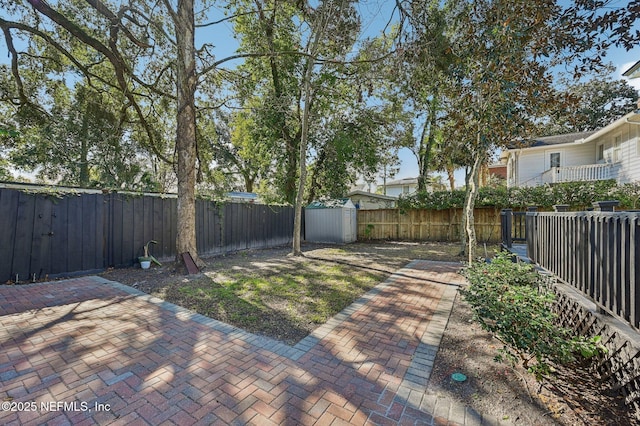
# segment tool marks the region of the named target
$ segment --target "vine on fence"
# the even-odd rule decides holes
[[[490,187],[480,188],[476,203],[476,207],[519,208],[524,208],[528,206],[537,206],[544,209],[551,209],[554,205],[563,204],[569,204],[571,209],[580,210],[591,207],[593,202],[607,200],[619,200],[622,209],[634,209],[640,207],[640,183],[630,183],[619,185],[613,180],[589,182],[571,182],[522,188]],[[451,208],[463,208],[465,196],[465,190],[448,191],[420,192],[399,199],[398,206],[402,211],[413,209],[434,209],[439,210]]]

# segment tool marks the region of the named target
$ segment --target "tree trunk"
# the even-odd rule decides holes
[[[177,52],[176,72],[177,76],[177,129],[176,140],[177,162],[177,232],[176,245],[179,262],[181,253],[188,252],[199,267],[204,265],[198,256],[196,243],[195,216],[196,151],[196,128],[195,93],[197,82],[195,65],[194,14],[194,0],[179,0],[175,25],[176,30]]]
[[[306,162],[308,135],[309,118],[312,94],[311,80],[313,68],[315,64],[315,58],[311,56],[308,60],[303,83],[303,90],[304,102],[301,127],[301,133],[299,153],[299,177],[295,207],[294,228],[292,254],[295,256],[302,256],[301,247],[302,206],[304,201],[304,191],[307,173],[306,166]]]
[[[450,188],[451,192],[455,190],[455,167],[452,163],[448,163],[446,166],[446,170]]]
[[[297,134],[293,135],[291,134],[287,124],[287,117],[288,111],[280,106],[276,118],[285,146],[285,171],[284,182],[282,186],[284,195],[285,201],[294,205],[296,199],[298,159],[299,145]],[[275,10],[271,11],[271,15],[268,19],[260,2],[255,2],[257,10],[265,32],[265,37],[272,55],[269,59],[272,80],[274,88],[275,101],[279,102],[284,98],[281,77],[278,66],[276,54],[278,50],[275,45],[274,36],[275,22],[277,14]]]
[[[418,152],[417,156],[419,171],[417,182],[417,189],[420,193],[426,189],[427,172],[428,162],[428,150],[425,146],[426,134],[428,126],[428,119],[424,124],[420,137],[418,144]]]
[[[329,15],[324,15],[321,13],[316,16],[317,21],[311,25],[311,40],[306,49],[308,55],[302,83],[301,99],[303,103],[300,132],[299,153],[299,173],[295,209],[293,239],[292,255],[297,256],[302,256],[301,241],[302,205],[304,201],[304,191],[306,183],[307,169],[306,163],[309,127],[310,116],[314,93],[312,83],[313,71],[316,64],[318,49],[321,40],[325,34],[327,24],[332,17]]]
[[[475,203],[477,197],[479,182],[479,176],[482,165],[484,161],[485,154],[482,148],[478,148],[478,151],[475,156],[468,184],[463,212],[463,216],[466,239],[468,262],[470,264],[474,262],[476,258],[476,251],[477,241],[475,229],[474,213]],[[478,133],[477,140],[479,146],[480,144],[480,135]]]
[[[82,120],[82,126],[80,134],[81,144],[80,160],[79,169],[79,186],[83,188],[89,188],[89,175],[88,152],[89,151],[88,144],[88,111],[85,110]]]
[[[421,136],[419,165],[418,190],[421,191],[425,191],[427,186],[429,165],[432,149],[435,139],[435,127],[437,123],[437,103],[436,99],[437,95],[437,90],[434,89],[433,98],[429,105],[429,115]],[[428,127],[428,136],[426,136],[427,129]],[[425,136],[426,138],[426,145],[425,142]]]
[[[317,190],[320,189],[318,181],[319,176],[318,175],[321,171],[322,167],[324,166],[324,162],[326,158],[326,150],[324,146],[320,151],[320,152],[313,168],[307,201],[307,204],[309,204],[315,200]]]

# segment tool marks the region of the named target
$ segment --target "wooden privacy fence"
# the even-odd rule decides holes
[[[133,265],[142,253],[142,247],[148,240],[155,240],[159,243],[150,247],[156,258],[167,259],[175,256],[177,201],[176,197],[142,196],[115,193],[50,195],[4,188],[0,188],[0,282],[37,280],[74,273],[99,271],[111,266],[120,267]],[[250,248],[261,248],[291,243],[294,213],[292,207],[237,203],[224,204],[203,200],[196,200],[196,225],[197,247],[200,254],[210,255]]]
[[[531,260],[548,270],[589,297],[602,308],[635,327],[640,328],[640,213],[628,212],[586,212],[548,213],[528,212],[526,217],[527,235],[527,253]]]
[[[458,208],[438,210],[417,209],[409,210],[403,213],[398,209],[357,210],[358,240],[375,239],[430,241],[460,241],[460,237],[462,218],[462,209]],[[500,209],[494,208],[478,208],[474,209],[475,228],[478,241],[496,243],[501,241],[500,216]]]

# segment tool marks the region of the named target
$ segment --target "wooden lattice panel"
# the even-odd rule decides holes
[[[625,399],[625,404],[635,410],[636,417],[640,419],[640,349],[637,343],[637,331],[631,331],[636,334],[635,338],[627,335],[618,328],[613,320],[605,314],[592,311],[574,297],[563,290],[564,284],[552,285],[557,296],[554,310],[558,316],[558,320],[561,325],[573,330],[575,334],[587,337],[600,335],[602,344],[607,348],[607,353],[601,355],[595,360],[593,367],[601,381],[609,386],[612,390],[621,392]],[[552,277],[548,277],[550,282],[556,279]]]

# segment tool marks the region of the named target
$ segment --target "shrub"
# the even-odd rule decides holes
[[[552,311],[552,306],[555,302],[555,295],[545,283],[540,275],[528,264],[512,262],[510,254],[498,253],[490,263],[477,262],[465,269],[464,274],[471,285],[461,291],[464,297],[470,304],[474,312],[474,316],[483,329],[495,335],[504,345],[495,358],[499,361],[506,359],[514,363],[519,359],[523,361],[523,366],[536,375],[538,379],[552,371],[550,362],[563,364],[575,360],[576,354],[591,355],[598,353],[598,340],[572,336],[572,331],[557,324],[557,317]]]
[[[604,181],[584,182],[571,182],[522,188],[490,187],[479,188],[476,206],[481,207],[511,208],[520,209],[529,206],[537,206],[548,211],[556,204],[569,204],[572,210],[579,210],[591,207],[593,202],[616,199],[621,202],[621,208],[640,208],[640,184],[631,184],[617,185],[613,179]],[[399,199],[398,205],[401,210],[418,209],[434,209],[463,208],[465,197],[465,190],[450,191],[420,192]]]

